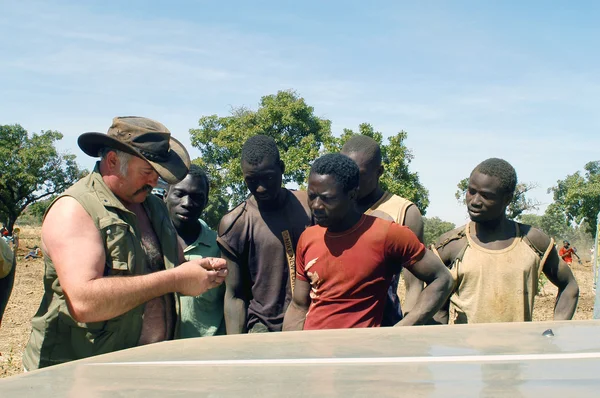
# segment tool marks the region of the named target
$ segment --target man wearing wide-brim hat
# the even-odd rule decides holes
[[[171,224],[167,210],[161,200],[150,193],[160,177],[169,183],[176,183],[183,179],[189,170],[190,160],[186,150],[161,123],[143,117],[116,117],[107,133],[83,133],[78,140],[79,147],[88,155],[101,158],[92,173],[76,183],[54,201],[46,213],[42,227],[42,246],[45,264],[45,293],[37,313],[32,320],[32,333],[23,358],[24,368],[29,370],[145,344],[172,339],[178,333],[178,294],[196,296],[222,283],[227,273],[224,260],[207,258],[179,264],[182,257],[177,244],[177,235]]]

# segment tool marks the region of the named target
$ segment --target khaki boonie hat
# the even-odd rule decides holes
[[[95,132],[88,132],[81,135],[78,139],[78,145],[88,156],[99,157],[101,149],[108,147],[129,153],[148,161],[160,176],[170,184],[177,183],[185,178],[189,170],[190,164],[190,158],[188,152],[180,142],[171,136],[170,131],[161,123],[144,117],[127,116],[123,117],[115,117],[111,126],[106,134]]]

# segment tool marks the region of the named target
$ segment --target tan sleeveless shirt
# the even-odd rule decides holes
[[[526,239],[521,234],[519,225],[515,222],[516,236],[510,247],[499,250],[493,250],[487,249],[475,243],[470,236],[470,222],[466,227],[465,233],[468,242],[462,258],[457,260],[451,271],[456,284],[455,290],[450,299],[449,318],[449,324],[473,323],[514,322],[531,321],[535,296],[538,288],[538,280],[546,260],[554,244],[553,239],[541,258],[532,248]]]
[[[407,208],[414,204],[410,201],[399,196],[386,191],[379,200],[370,207],[364,214],[378,217],[386,219],[377,212],[383,212],[390,216],[395,223],[402,225],[404,224]]]

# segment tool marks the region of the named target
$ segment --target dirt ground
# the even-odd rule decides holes
[[[18,254],[18,260],[15,283],[11,298],[4,316],[0,330],[0,378],[22,373],[22,367],[21,356],[30,334],[30,320],[38,308],[43,292],[43,286],[42,282],[44,265],[42,259],[24,260],[24,257],[34,245],[39,245],[40,227],[22,227],[20,248]],[[583,265],[575,264],[573,270],[580,287],[580,296],[577,311],[574,318],[579,320],[592,319],[594,302],[594,293],[592,287],[593,278],[591,264],[585,261]],[[534,321],[551,320],[556,292],[556,288],[548,282],[545,287],[545,293],[536,298],[534,313]],[[399,294],[403,296],[402,285]]]

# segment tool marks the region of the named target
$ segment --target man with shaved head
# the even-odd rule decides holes
[[[221,249],[222,257],[227,261],[229,272],[226,282],[224,309],[227,334],[281,332],[285,312],[291,300],[295,281],[295,251],[299,237],[311,221],[306,192],[288,190],[281,185],[285,167],[274,139],[265,135],[254,135],[243,144],[240,161],[244,181],[251,195],[223,217],[219,225],[217,243]]]
[[[423,243],[423,221],[420,211],[412,202],[399,196],[383,190],[379,184],[379,180],[384,171],[380,146],[374,139],[365,135],[354,135],[343,145],[341,153],[351,158],[358,165],[360,172],[360,178],[358,194],[356,202],[360,212],[369,215],[393,221],[409,228],[418,238]],[[400,272],[392,277],[392,282],[389,288],[382,326],[390,326],[395,324],[403,317],[397,292],[400,276]],[[403,309],[406,314],[413,308],[420,293],[423,289],[423,283],[409,271],[405,270],[403,274],[406,287],[406,294]]]

